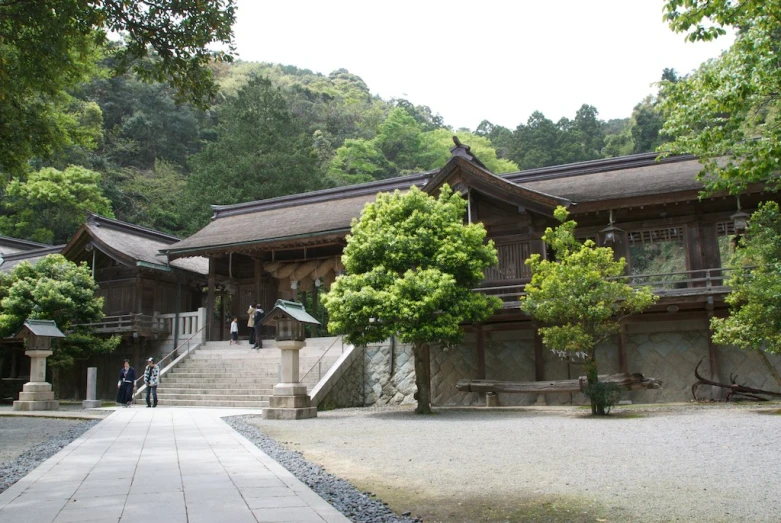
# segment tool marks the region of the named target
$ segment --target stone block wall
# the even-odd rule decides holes
[[[707,323],[703,320],[633,324],[627,326],[627,351],[628,369],[662,381],[664,389],[626,392],[622,397],[635,403],[686,402],[691,400],[691,386],[695,382],[694,369],[701,358],[700,375],[710,379]],[[333,407],[415,404],[414,360],[411,346],[387,343],[367,346],[322,404]],[[484,395],[457,391],[456,384],[460,379],[473,379],[477,376],[476,333],[468,332],[460,345],[449,348],[431,346],[432,402],[435,406],[485,405]],[[486,378],[505,381],[533,381],[535,377],[534,352],[534,332],[530,329],[484,332]],[[730,347],[717,347],[720,370],[719,380],[727,383],[731,374],[737,374],[739,383],[752,387],[774,390],[781,390],[760,355]],[[541,403],[549,405],[588,404],[588,399],[581,393],[546,394],[541,399],[535,394],[502,394],[498,396],[500,406],[521,406]],[[575,379],[586,374],[583,365],[565,362],[551,351],[544,349],[544,380]],[[597,346],[597,360],[601,374],[619,373],[617,340],[611,340]],[[723,390],[699,387],[698,399],[723,398]],[[781,356],[768,355],[765,359],[781,373]],[[393,345],[393,365],[391,369],[391,349]]]

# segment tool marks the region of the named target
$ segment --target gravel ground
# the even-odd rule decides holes
[[[396,523],[417,522],[416,518],[397,515],[371,492],[361,492],[349,483],[326,472],[319,466],[304,459],[299,452],[288,450],[247,422],[254,416],[236,416],[223,419],[232,427],[247,438],[268,455],[282,465],[295,476],[354,522],[381,523]]]
[[[5,490],[51,456],[55,454],[90,428],[99,422],[99,420],[86,421],[82,420],[29,417],[10,417],[0,417],[0,493]]]
[[[778,458],[778,434],[781,429],[781,405],[694,405],[680,406],[635,406],[618,408],[607,418],[593,418],[582,408],[439,409],[434,416],[418,417],[408,409],[347,409],[318,413],[318,418],[292,422],[245,418],[289,450],[281,450],[261,434],[250,439],[336,506],[349,488],[307,464],[303,457],[356,486],[361,491],[375,493],[398,513],[409,511],[427,521],[568,521],[652,522],[659,521],[768,522],[781,519],[781,462]],[[386,521],[362,513],[360,505],[351,504],[345,513],[357,521]]]

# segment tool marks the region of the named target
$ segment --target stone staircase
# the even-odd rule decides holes
[[[159,404],[168,406],[228,407],[259,408],[266,407],[274,385],[279,382],[280,350],[271,346],[274,340],[264,340],[264,348],[259,351],[251,349],[245,339],[238,345],[231,345],[227,342],[208,342],[160,378],[158,392]],[[307,344],[299,353],[299,371],[302,381],[310,392],[342,354],[341,339],[334,337],[307,339]]]

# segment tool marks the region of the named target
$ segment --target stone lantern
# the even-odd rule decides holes
[[[283,300],[278,300],[273,308],[261,321],[262,326],[276,326],[276,346],[281,350],[281,382],[275,385],[269,403],[269,407],[263,410],[263,419],[303,419],[316,417],[317,409],[311,405],[306,386],[299,382],[299,352],[305,345],[305,328],[306,324],[315,325],[320,324],[317,320],[307,313],[301,303]]]
[[[51,410],[58,410],[59,402],[55,400],[51,384],[45,382],[46,358],[52,355],[51,344],[51,338],[64,338],[65,336],[57,327],[56,323],[52,320],[41,320],[27,319],[15,337],[26,340],[26,349],[25,354],[31,358],[30,382],[24,384],[23,391],[19,393],[19,400],[13,403],[13,410],[20,411]]]

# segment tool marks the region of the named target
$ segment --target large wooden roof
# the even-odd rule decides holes
[[[174,268],[202,275],[208,275],[208,259],[197,257],[173,261],[169,265],[167,257],[159,252],[180,240],[178,237],[166,234],[155,230],[142,227],[90,213],[86,221],[77,231],[61,253],[70,259],[75,259],[86,247],[90,243],[104,253],[125,265],[166,271]]]
[[[63,245],[57,245],[55,246],[46,246],[41,248],[13,253],[14,254],[3,255],[3,260],[0,264],[0,272],[10,272],[14,267],[23,262],[27,262],[34,264],[47,255],[60,253],[65,246]]]
[[[491,186],[491,191],[503,191],[505,195],[521,199],[542,209],[557,205],[577,205],[571,209],[574,214],[602,209],[638,206],[655,202],[694,199],[703,186],[695,177],[702,167],[695,157],[681,156],[658,160],[656,153],[650,153],[529,170],[496,176],[456,146],[452,159],[439,170],[357,185],[228,206],[213,206],[214,216],[208,225],[190,237],[163,249],[172,259],[241,248],[288,245],[313,245],[327,237],[344,236],[349,230],[352,219],[359,217],[363,206],[374,199],[377,193],[398,189],[405,190],[412,186],[435,191],[455,168],[470,171],[470,175]]]
[[[0,255],[6,255],[21,252],[42,249],[50,247],[49,245],[43,244],[37,242],[4,236],[0,236]]]

